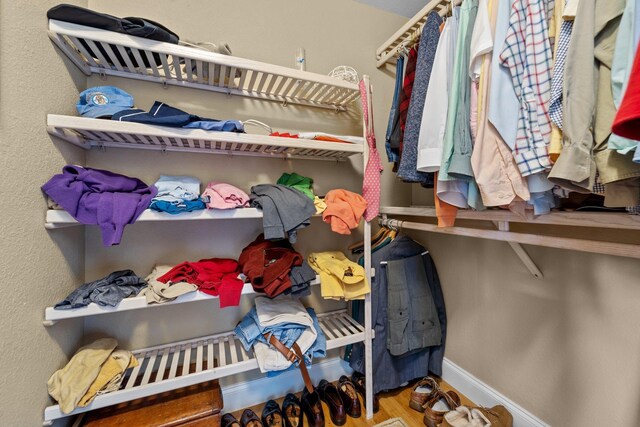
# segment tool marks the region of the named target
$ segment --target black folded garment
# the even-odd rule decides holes
[[[111,15],[100,13],[80,7],[66,4],[61,4],[50,9],[47,13],[48,18],[115,32],[167,43],[178,44],[179,36],[163,25],[145,18],[131,17],[119,18]],[[126,48],[127,54],[135,67],[142,66],[149,67],[150,65],[145,55],[142,55],[143,64],[138,64],[130,49]],[[115,45],[109,45],[118,61],[124,63],[123,59]],[[102,46],[98,45],[98,49],[103,57],[113,65],[106,51]],[[97,60],[97,55],[86,42],[81,41],[84,47]],[[161,65],[160,55],[153,54],[156,65]]]

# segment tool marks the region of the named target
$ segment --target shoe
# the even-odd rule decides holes
[[[313,393],[309,393],[305,386],[302,393],[300,406],[307,419],[307,427],[324,427],[325,423],[323,410],[320,398],[317,389],[314,389]]]
[[[439,389],[438,383],[431,377],[425,377],[417,383],[413,389],[410,399],[409,406],[413,409],[420,412],[424,412],[424,406],[426,402],[433,398]]]
[[[338,383],[338,389],[339,393],[344,405],[347,414],[353,418],[359,418],[361,415],[361,407],[359,399],[354,385],[349,378],[344,375],[339,378]]]
[[[347,418],[344,405],[337,388],[331,383],[323,379],[319,384],[317,389],[321,399],[326,403],[329,409],[330,417],[333,423],[338,426],[345,425]]]
[[[227,413],[223,415],[221,422],[221,427],[241,427],[241,425],[239,421],[230,413]]]
[[[482,418],[489,423],[486,425],[491,425],[493,427],[512,427],[513,422],[513,418],[509,411],[505,407],[501,405],[496,405],[496,406],[489,408],[480,407],[471,409],[472,415],[478,418],[484,417]]]
[[[260,419],[251,409],[247,409],[242,412],[240,423],[241,421],[241,427],[264,427]]]
[[[357,392],[361,395],[363,404],[366,409],[366,390],[365,375],[354,371],[351,377],[351,380],[355,387]],[[379,411],[379,400],[378,395],[374,393],[373,398],[373,412],[376,413]]]
[[[300,401],[294,394],[290,393],[285,396],[282,406],[282,412],[284,420],[284,427],[303,427],[302,413],[300,403]]]
[[[460,397],[453,391],[444,392],[439,389],[432,398],[425,403],[424,410],[423,423],[429,427],[436,427],[443,422],[444,415],[448,412],[456,409],[460,404]],[[434,407],[438,402],[442,402],[449,408],[444,411],[435,410]]]
[[[263,409],[262,416],[261,420],[264,427],[284,427],[283,416],[279,406],[274,400],[268,400]]]

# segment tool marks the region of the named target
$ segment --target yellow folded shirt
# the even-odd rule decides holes
[[[138,361],[132,353],[126,350],[114,350],[103,365],[98,375],[78,404],[79,407],[84,407],[93,401],[98,394],[103,394],[107,392],[118,390],[126,370],[133,367],[138,366]]]
[[[364,295],[370,292],[370,287],[366,279],[364,268],[348,259],[342,252],[336,251],[330,251],[326,252],[311,253],[308,257],[308,261],[311,267],[320,275],[321,289],[322,298],[339,299],[343,298],[347,300],[360,299],[364,299]]]
[[[117,345],[117,340],[110,338],[104,338],[97,340],[90,344],[79,349],[65,367],[55,372],[50,378],[47,383],[48,391],[51,396],[59,403],[61,411],[66,414],[74,410],[80,400],[85,394],[100,372],[102,366],[109,357]]]

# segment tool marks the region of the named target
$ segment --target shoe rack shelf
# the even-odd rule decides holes
[[[364,150],[363,144],[330,142],[271,136],[209,131],[198,129],[186,129],[147,125],[145,124],[49,114],[47,118],[47,128],[49,133],[84,149],[122,148],[178,152],[188,152],[218,154],[234,156],[247,156],[289,159],[304,159],[342,161],[355,154],[362,154]]]
[[[328,76],[211,52],[196,48],[161,42],[55,20],[49,20],[49,38],[87,75],[95,74],[115,76],[211,91],[288,104],[296,104],[344,111],[360,95],[356,84]]]
[[[259,369],[254,354],[246,352],[232,330],[230,332],[213,335],[141,349],[132,352],[140,362],[138,366],[128,371],[119,390],[109,393],[97,396],[91,404],[83,408],[79,408],[68,414],[62,413],[58,405],[48,406],[44,412],[45,426],[57,419],[124,402],[244,372]],[[319,324],[327,339],[327,351],[364,341],[365,337],[365,328],[352,319],[345,309],[318,315]]]

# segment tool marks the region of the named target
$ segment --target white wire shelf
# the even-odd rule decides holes
[[[228,155],[292,159],[304,159],[342,161],[355,154],[364,153],[364,144],[356,143],[341,143],[282,137],[189,129],[155,126],[137,123],[50,114],[46,116],[48,132],[70,143],[86,149],[123,148],[179,152],[189,152]]]
[[[163,212],[159,212],[146,209],[135,222],[181,221],[210,220],[239,219],[249,219],[262,218],[262,211],[256,208],[238,208],[225,210],[207,209],[191,212],[186,212],[174,215]],[[45,228],[52,229],[82,225],[64,210],[52,210],[47,210],[45,224]]]
[[[45,409],[44,416],[45,426],[54,420],[140,398],[256,369],[258,365],[254,355],[245,351],[242,345],[232,331],[224,333],[156,346],[139,350],[133,352],[140,365],[128,371],[123,382],[120,390],[99,396],[87,407],[79,408],[68,414],[63,414],[58,405],[49,406]],[[364,327],[351,318],[344,309],[318,315],[320,326],[327,339],[327,351],[355,343],[364,341],[365,335]]]
[[[334,109],[344,111],[359,95],[358,85],[333,77],[206,51],[201,49],[161,42],[55,20],[49,20],[49,37],[86,75],[95,74],[115,76],[207,90],[271,101]]]
[[[59,321],[68,319],[86,317],[111,313],[116,313],[126,311],[143,309],[203,301],[217,300],[219,298],[199,291],[195,291],[181,296],[174,300],[160,304],[147,304],[146,296],[138,296],[123,299],[118,305],[114,307],[102,306],[92,303],[85,307],[75,309],[57,310],[52,307],[45,308],[45,319],[42,323],[46,326],[51,326]],[[261,294],[254,292],[251,283],[245,283],[241,295]],[[320,284],[319,275],[315,280],[310,283],[313,286]]]

